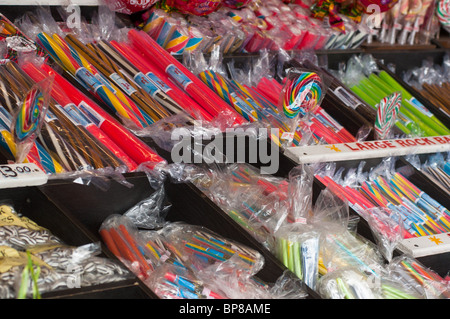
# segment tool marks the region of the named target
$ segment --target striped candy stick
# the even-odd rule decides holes
[[[103,145],[102,145],[83,127],[78,126],[75,122],[71,120],[63,108],[63,106],[71,103],[68,98],[65,99],[66,103],[61,106],[51,97],[49,104],[49,110],[46,117],[46,124],[44,132],[46,136],[47,145],[53,145],[52,150],[59,154],[67,154],[66,165],[69,161],[73,163],[72,169],[81,169],[86,166],[88,161],[91,168],[101,168],[110,166],[117,167],[124,165],[120,159]],[[6,66],[9,72],[25,86],[30,86],[33,81],[28,75],[14,64],[9,63]],[[49,93],[51,96],[55,90],[54,84]],[[59,95],[62,92],[58,91]]]
[[[137,98],[138,90],[129,82],[118,68],[114,68],[107,57],[95,45],[91,44],[84,45],[76,38],[70,34],[60,41],[65,41],[77,55],[81,57],[85,63],[89,65],[90,72],[103,84],[109,88],[117,97],[136,117],[140,122],[143,127],[150,125],[162,117],[153,111],[159,107],[153,99],[149,99],[144,102]]]
[[[55,79],[53,92],[62,92],[66,96],[70,97],[73,103],[80,108],[83,104],[87,107],[94,113],[96,121],[96,125],[121,148],[139,165],[148,163],[150,167],[157,163],[165,161],[146,144],[128,130],[104,110],[70,83],[70,82],[45,63],[38,67],[30,62],[26,62],[21,67],[33,80],[38,81],[49,75],[54,75]],[[57,96],[53,95],[56,100]]]
[[[384,97],[379,103],[377,107],[377,113],[375,123],[375,131],[377,135],[378,139],[388,139],[390,131],[393,125],[395,124],[400,107],[401,103],[402,97],[400,92],[396,92],[391,95]]]
[[[39,43],[54,60],[58,63],[68,72],[79,80],[103,101],[125,121],[136,126],[138,128],[143,128],[143,126],[133,113],[116,97],[112,91],[97,79],[84,67],[80,66],[77,62],[71,55],[66,53],[50,36],[42,32],[38,34],[37,38]]]
[[[184,91],[171,81],[165,72],[161,71],[153,65],[138,51],[133,47],[130,46],[126,43],[119,43],[115,41],[111,41],[110,43],[120,54],[126,58],[137,68],[151,80],[157,86],[192,116],[203,120],[210,121],[214,118],[208,111],[195,101]]]

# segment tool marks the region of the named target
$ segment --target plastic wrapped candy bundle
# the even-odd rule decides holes
[[[66,288],[85,287],[119,281],[130,277],[130,272],[117,262],[98,256],[101,252],[99,243],[75,247],[64,245],[39,245],[29,249],[28,250],[51,267],[59,278],[57,282],[52,284],[52,290]]]
[[[376,62],[371,55],[364,55],[358,56],[354,55],[347,63],[346,71],[342,73],[342,81],[357,95],[369,105],[380,113],[380,118],[383,119],[389,116],[390,112],[385,112],[379,105],[383,104],[390,105],[384,101],[390,96],[394,94],[400,94],[400,105],[397,112],[395,126],[406,135],[421,136],[432,136],[447,135],[449,130],[434,114],[415,97],[395,80],[389,73],[384,70],[379,70]]]
[[[176,9],[178,11],[185,14],[190,14],[199,16],[203,16],[212,13],[217,10],[222,3],[222,0],[214,0],[210,1],[200,0],[189,1],[185,0],[165,0],[165,6]]]
[[[139,230],[139,241],[143,247],[144,245],[157,261],[156,267],[165,263],[169,263],[178,266],[182,267],[186,267],[183,261],[183,257],[177,249],[175,245],[166,238],[162,236],[160,232],[156,230]]]
[[[267,247],[271,246],[273,242],[273,234],[284,222],[287,216],[287,210],[288,206],[286,194],[287,193],[288,183],[285,179],[272,177],[266,175],[262,175],[253,168],[245,164],[236,164],[230,166],[222,173],[215,172],[209,176],[212,177],[202,184],[198,181],[196,184],[233,219],[256,239]],[[231,197],[230,194],[237,194]],[[207,187],[201,186],[207,184]]]
[[[406,71],[403,76],[403,80],[418,91],[434,105],[439,108],[445,113],[450,113],[450,109],[445,101],[448,100],[450,90],[449,75],[448,77],[450,59],[448,55],[445,55],[442,64],[436,64],[431,60],[427,59],[423,61],[421,67],[415,67]]]
[[[307,294],[300,283],[286,273],[280,276],[274,284],[267,284],[254,275],[263,267],[264,260],[259,253],[243,245],[224,238],[200,226],[187,225],[183,223],[172,223],[167,225],[159,232],[165,242],[170,243],[171,249],[177,252],[177,255],[185,266],[166,263],[158,267],[149,280],[149,285],[164,298],[174,298],[178,297],[191,299],[204,298],[256,299],[289,298],[305,298]]]
[[[303,282],[289,271],[285,271],[274,283],[266,283],[255,276],[251,276],[247,273],[243,272],[236,268],[235,261],[230,260],[220,264],[210,266],[198,272],[197,275],[206,282],[217,292],[221,295],[231,299],[300,299],[304,298],[308,295],[304,288]]]
[[[440,188],[450,194],[450,167],[449,154],[435,153],[427,156],[422,160],[419,155],[413,154],[406,156],[405,159],[412,164],[415,168],[419,170],[425,175],[434,183],[440,187]]]
[[[424,298],[431,299],[450,299],[450,287],[449,282],[434,271],[428,268],[413,258],[406,255],[402,255],[394,258],[391,263],[387,267],[391,278],[397,282],[401,283],[408,288]]]
[[[298,277],[304,281],[306,285],[315,291],[319,273],[319,233],[315,231],[312,226],[298,223],[282,227],[275,233],[276,243],[274,250],[280,261],[290,270],[295,273]]]
[[[321,296],[328,299],[420,299],[421,296],[408,289],[408,288],[392,280],[382,277],[374,277],[369,275],[354,268],[349,267],[333,272],[322,277],[319,282],[319,287],[318,289]]]
[[[333,179],[327,176],[316,175],[323,183],[337,188],[349,201],[356,212],[363,217],[368,217],[367,213],[376,213],[379,217],[383,217],[380,212],[388,216],[393,215],[391,219],[399,221],[397,228],[385,223],[383,233],[394,235],[387,243],[395,244],[399,240],[395,234],[401,232],[403,238],[409,238],[444,233],[450,229],[448,219],[449,214],[448,209],[420,189],[408,179],[405,173],[397,172],[394,168],[396,158],[389,157],[383,159],[381,163],[367,172],[360,174],[355,172],[356,168],[349,169],[344,178],[339,177],[344,172],[340,169],[333,173]],[[387,207],[389,210],[371,210],[378,207]],[[366,162],[361,162],[357,171],[362,169]],[[399,213],[402,217],[402,222],[398,217]],[[431,218],[426,218],[422,216],[430,216]],[[366,195],[371,201],[367,200]]]
[[[149,287],[162,299],[226,299],[210,289],[188,268],[166,263],[156,269],[152,274],[150,278],[146,280]]]
[[[330,299],[378,299],[370,287],[370,283],[366,274],[352,268],[345,268],[338,270],[324,276],[319,280],[318,291],[323,298]]]
[[[4,288],[1,292],[3,298],[12,298],[16,297],[25,298],[39,298],[41,294],[51,291],[84,287],[123,280],[129,277],[130,273],[115,261],[99,256],[101,252],[100,245],[95,243],[77,247],[64,244],[59,238],[55,236],[48,230],[38,225],[24,216],[19,217],[11,205],[1,205],[2,215],[6,216],[10,222],[6,225],[0,225],[0,239],[2,253],[0,263],[0,279]]]
[[[248,4],[252,2],[254,0],[223,0],[223,5],[234,9],[240,9],[245,8]]]
[[[199,270],[214,264],[228,261],[232,264],[231,260],[238,260],[237,265],[242,272],[247,272],[251,274],[255,274],[262,268],[264,261],[262,255],[258,252],[233,241],[224,238],[204,228],[204,227],[189,225],[181,223],[171,223],[162,230],[162,234],[180,253],[183,259],[183,263],[191,265],[195,269]]]
[[[341,232],[337,234],[333,233],[325,235],[321,242],[321,255],[325,269],[329,273],[333,272],[340,269],[348,267],[352,267],[364,272],[375,275],[383,270],[383,258],[377,249],[375,245],[359,236],[355,236],[349,232]]]
[[[354,267],[345,267],[321,277],[318,286],[318,291],[322,297],[332,299],[425,299],[448,298],[448,286],[444,280],[428,269],[427,269],[410,257],[406,256],[399,256],[381,272],[377,274],[371,274]],[[427,279],[417,272],[417,270],[422,271],[428,276],[436,276],[432,279]]]
[[[158,259],[148,246],[144,246],[140,239],[137,227],[133,224],[129,218],[121,215],[114,214],[108,217],[102,224],[99,231],[100,235],[110,251],[132,271],[136,275],[143,280],[146,280],[154,270],[159,263]]]

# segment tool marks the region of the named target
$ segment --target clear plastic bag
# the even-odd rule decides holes
[[[27,252],[17,250],[8,246],[0,246],[1,255],[0,262],[0,281],[2,288],[0,289],[1,297],[5,299],[10,299],[14,298],[23,299],[28,298],[41,299],[41,294],[51,290],[52,286],[48,282],[56,282],[59,278],[58,274],[52,270],[50,266],[46,265],[43,261]]]
[[[394,258],[388,266],[387,268],[389,272],[390,278],[400,283],[418,295],[426,299],[446,299],[450,298],[448,282],[431,269],[425,266],[412,257],[405,255],[401,255]]]
[[[146,280],[147,285],[162,299],[226,299],[226,298],[212,290],[202,281],[198,279],[194,272],[187,268],[178,266],[173,264],[165,263],[154,271],[150,278]]]
[[[384,299],[423,299],[423,296],[419,294],[415,291],[404,285],[390,278],[382,278],[379,283],[379,287],[376,288],[380,290],[377,293]]]
[[[389,263],[392,260],[394,251],[403,239],[404,233],[403,221],[402,216],[398,213],[389,209],[381,207],[377,207],[364,212],[364,217],[367,221],[380,251]]]
[[[283,272],[283,273],[269,289],[269,292],[272,298],[277,299],[302,299],[307,298],[308,294],[305,290],[303,281],[299,278],[294,275],[291,271],[287,270]]]
[[[330,229],[335,232],[340,231],[345,231],[348,229],[349,221],[349,209],[347,200],[339,194],[339,190],[335,190],[330,186],[321,191],[314,204],[314,207],[312,215],[309,219],[309,223],[319,228],[326,229]]]
[[[158,260],[148,247],[141,247],[139,235],[137,228],[127,217],[115,214],[108,217],[102,224],[99,230],[99,232],[105,244],[112,253],[137,276],[143,280],[147,279],[154,270],[156,265],[158,264]]]
[[[217,204],[233,219],[256,239],[268,247],[273,243],[273,233],[282,226],[286,219],[288,212],[288,204],[287,199],[288,183],[286,179],[272,177],[264,174],[260,174],[255,168],[245,164],[233,164],[224,168],[215,170],[208,170],[196,175],[194,182],[207,196]]]
[[[128,218],[137,227],[143,229],[157,229],[163,227],[166,222],[165,219],[166,216],[171,207],[171,203],[167,203],[164,186],[159,187],[161,188],[155,190],[148,198],[141,201],[126,211],[123,215]]]
[[[312,212],[312,186],[314,178],[312,166],[306,165],[301,165],[292,169],[289,173],[289,186],[288,190],[289,196],[289,221],[296,223],[306,223]]]
[[[317,290],[322,297],[326,299],[379,299],[379,297],[372,289],[368,276],[357,269],[349,267],[347,268],[343,268],[328,274],[320,278]]]
[[[374,244],[358,235],[356,236],[349,232],[331,233],[322,234],[320,246],[321,250],[320,255],[321,255],[323,264],[328,273],[330,273],[348,267],[356,268],[370,275],[379,276],[379,273],[383,271],[384,259]]]
[[[234,255],[231,259],[219,264],[213,264],[201,270],[197,273],[198,277],[208,284],[211,288],[222,296],[224,296],[230,299],[267,299],[271,297],[266,284],[262,284],[257,278],[253,277],[248,273],[236,267],[236,263],[243,263],[237,259]]]
[[[303,224],[296,223],[282,227],[275,233],[275,247],[273,247],[273,251],[278,258],[284,265],[301,279],[308,286],[315,291],[319,273],[319,254],[320,250],[319,245],[320,240],[319,239],[320,233],[315,230],[312,226]]]
[[[245,272],[252,275],[258,272],[264,265],[264,258],[260,253],[239,243],[224,238],[203,227],[178,223],[171,223],[162,230],[162,236],[166,238],[180,252],[184,264],[188,264],[193,269],[200,270],[215,264],[226,262],[230,266],[236,263],[235,267],[239,268],[239,272]]]

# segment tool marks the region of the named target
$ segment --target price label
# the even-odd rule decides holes
[[[0,165],[0,188],[8,188],[30,186],[34,186],[41,185],[45,184],[48,180],[47,174],[40,169],[37,165],[30,163],[26,163],[22,164],[16,164]]]
[[[433,235],[417,237],[415,238],[410,238],[402,240],[399,244],[398,249],[416,258],[450,252],[450,232]]]

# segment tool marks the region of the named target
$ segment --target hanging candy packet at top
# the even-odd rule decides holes
[[[205,0],[189,0],[191,1],[183,0],[164,0],[161,5],[170,9],[175,9],[180,12],[186,14],[190,14],[200,16],[207,15],[215,11],[219,8],[222,3],[222,0],[213,0],[209,1]]]
[[[418,44],[429,44],[431,40],[437,38],[440,31],[441,26],[443,26],[440,22],[438,17],[439,13],[437,11],[440,4],[435,1],[431,1],[431,3],[428,8],[425,14],[424,22],[422,26],[419,31]],[[441,2],[447,2],[446,0]]]
[[[254,0],[223,0],[223,6],[225,6],[234,9],[242,9],[244,8],[252,2]]]
[[[405,157],[415,168],[419,170],[425,175],[434,183],[440,186],[442,190],[447,191],[445,192],[450,193],[450,183],[449,166],[450,168],[449,159],[449,153],[445,154],[441,153],[435,153],[437,154],[432,154],[423,159],[417,154],[413,154],[409,156]]]
[[[107,5],[112,11],[124,14],[131,15],[149,8],[159,1],[159,0],[134,1],[130,0],[102,0],[102,4]]]

